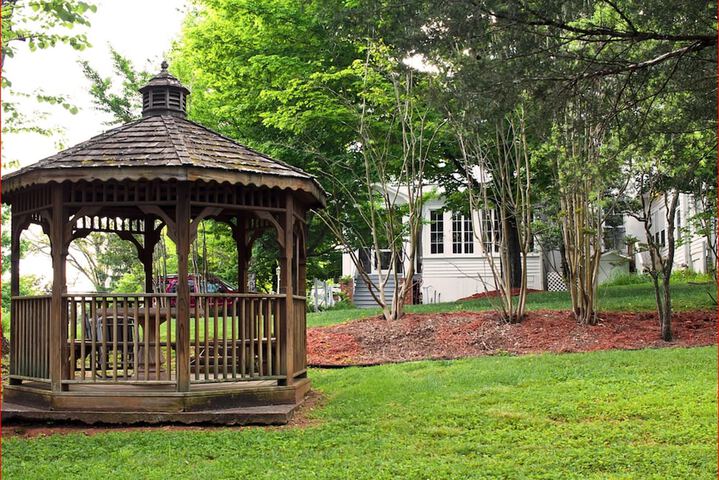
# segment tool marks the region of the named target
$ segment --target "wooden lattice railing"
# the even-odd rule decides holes
[[[281,345],[279,340],[280,322],[285,295],[231,294],[192,294],[190,304],[192,315],[190,334],[190,373],[192,382],[214,382],[248,380],[279,379],[284,378],[280,362],[281,356]]]
[[[10,378],[21,380],[49,381],[50,375],[49,369],[50,357],[49,349],[50,329],[50,316],[51,296],[33,296],[31,297],[12,297],[11,302],[11,318],[10,335],[11,343],[10,366]]]
[[[93,294],[63,294],[63,317],[67,322],[62,345],[62,384],[85,383],[176,384],[178,375],[177,354],[177,294]],[[306,328],[305,299],[299,295],[292,298],[291,330],[284,330],[284,320],[288,306],[285,295],[241,294],[190,294],[189,359],[187,366],[191,383],[234,382],[253,380],[287,380],[288,360],[292,360],[291,378],[306,372]],[[49,381],[51,352],[50,337],[51,296],[35,297],[13,297],[11,315],[11,344],[10,375],[17,380]],[[285,335],[291,335],[293,340],[292,348],[285,348]]]
[[[64,304],[68,321],[67,338],[67,350],[63,358],[67,359],[63,383],[102,382],[135,382],[174,383],[176,375],[175,336],[175,294],[69,294],[64,296]]]

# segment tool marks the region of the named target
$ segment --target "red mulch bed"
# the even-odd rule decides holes
[[[468,301],[485,298],[494,298],[499,297],[501,292],[498,290],[493,290],[474,294],[460,299],[457,301]],[[518,288],[513,288],[511,295],[514,296],[518,296],[520,289]],[[527,293],[531,293],[542,292],[541,290],[531,289],[527,289]]]
[[[331,367],[357,365],[371,365],[429,359],[450,359],[506,353],[518,355],[546,352],[583,352],[613,349],[635,349],[674,346],[684,347],[714,345],[717,341],[717,314],[713,311],[678,312],[673,315],[674,342],[660,341],[659,324],[655,313],[602,313],[598,326],[578,325],[569,311],[534,311],[529,313],[521,324],[506,324],[498,321],[495,312],[457,312],[433,314],[407,314],[400,320],[389,322],[380,317],[365,319],[329,327],[308,328],[308,361],[311,366]]]

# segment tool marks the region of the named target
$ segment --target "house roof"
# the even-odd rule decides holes
[[[3,176],[3,191],[8,193],[26,186],[54,181],[105,180],[142,180],[215,181],[276,188],[287,188],[308,192],[320,205],[325,203],[325,193],[315,178],[299,169],[253,150],[207,128],[179,116],[164,113],[144,117],[105,132],[77,145],[19,170]]]

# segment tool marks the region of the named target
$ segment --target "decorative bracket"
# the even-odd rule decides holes
[[[92,231],[89,229],[84,229],[81,231],[73,232],[73,228],[77,223],[80,218],[87,217],[91,217],[98,213],[101,209],[101,207],[88,207],[86,206],[79,209],[77,213],[69,219],[65,226],[64,239],[65,244],[68,245],[75,239],[85,237]]]
[[[173,242],[177,243],[176,229],[176,225],[174,220],[162,209],[158,206],[154,205],[140,205],[139,208],[143,213],[150,215],[154,215],[160,218],[164,222],[168,229],[168,235]]]
[[[196,239],[197,234],[197,230],[200,222],[206,218],[216,216],[220,214],[223,209],[219,207],[206,207],[190,222],[190,243]]]
[[[277,233],[277,240],[280,246],[283,248],[285,247],[285,234],[284,229],[279,223],[275,217],[269,212],[265,211],[253,211],[254,215],[260,219],[265,220],[273,224],[276,229]]]

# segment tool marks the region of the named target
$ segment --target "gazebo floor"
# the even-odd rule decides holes
[[[3,424],[46,422],[79,422],[87,424],[205,424],[228,425],[282,425],[288,423],[301,403],[220,409],[185,412],[131,412],[67,411],[55,411],[7,402],[3,402],[2,409],[2,420]]]
[[[173,385],[72,384],[68,391],[56,392],[49,391],[47,384],[31,383],[4,386],[2,412],[2,422],[77,421],[90,424],[99,423],[113,424],[204,423],[231,425],[270,425],[287,423],[297,407],[301,405],[310,387],[310,380],[301,377],[290,386],[280,386],[274,381],[262,381],[227,383],[193,384],[189,392],[176,392]]]

